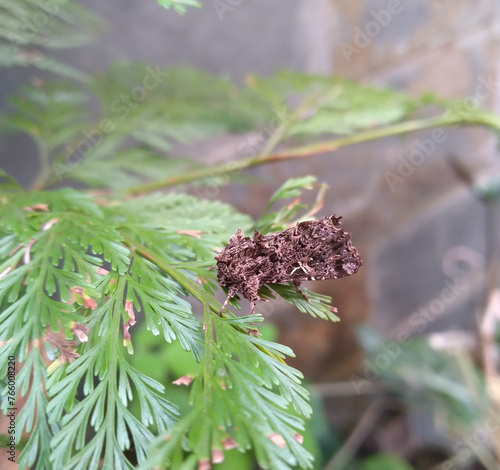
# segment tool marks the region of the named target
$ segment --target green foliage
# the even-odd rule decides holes
[[[300,292],[292,285],[273,284],[271,287],[275,292],[286,300],[290,304],[296,306],[299,311],[324,320],[329,320],[335,322],[341,320],[333,313],[337,310],[332,309],[331,303],[332,299],[328,296],[323,295],[312,292],[305,288],[301,288]]]
[[[247,86],[238,86],[203,72],[185,68],[163,69],[142,64],[120,63],[114,65],[107,71],[89,79],[86,92],[74,84],[57,81],[21,89],[22,96],[11,98],[12,112],[1,119],[2,129],[13,129],[28,133],[38,145],[43,172],[34,187],[43,188],[68,179],[77,180],[93,187],[132,191],[146,179],[169,180],[171,184],[184,181],[186,174],[206,170],[216,184],[225,184],[228,175],[253,164],[269,154],[278,144],[288,145],[298,139],[314,142],[321,135],[353,135],[357,132],[380,129],[372,138],[384,136],[384,128],[409,116],[428,101],[413,100],[396,91],[375,89],[333,77],[315,77],[289,72],[281,72],[267,79],[247,78]],[[213,174],[210,167],[185,157],[178,144],[186,145],[223,133],[235,134],[260,129],[262,136],[268,136],[262,144],[251,145],[244,137],[238,149],[238,159]],[[259,222],[261,231],[275,230],[294,218],[300,207],[296,205],[289,209],[284,207],[275,228],[268,225],[274,214]],[[474,111],[470,118],[497,126],[498,122],[487,112]],[[442,119],[458,119],[465,114],[450,112],[458,103],[446,102],[447,110]],[[98,104],[91,113],[89,106],[92,102]],[[275,195],[270,204],[281,196]]]
[[[360,342],[374,361],[379,357],[389,358],[389,365],[377,371],[377,376],[405,395],[410,406],[416,406],[421,414],[424,409],[433,414],[438,422],[445,424],[448,432],[458,429],[469,429],[470,424],[482,419],[488,400],[483,377],[464,351],[457,350],[452,352],[438,350],[430,345],[426,338],[409,338],[400,344],[395,341],[384,341],[368,329],[362,329],[359,334]]]
[[[380,454],[376,456],[369,457],[363,460],[361,464],[361,470],[412,470],[412,467],[396,456],[384,454]]]
[[[314,76],[287,71],[283,71],[269,78],[255,78],[254,83],[254,89],[264,100],[273,103],[277,110],[285,106],[286,114],[289,118],[286,136],[305,135],[310,136],[322,134],[349,134],[356,131],[376,126],[386,125],[400,120],[407,116],[418,106],[419,102],[410,98],[405,94],[386,89],[378,89],[336,77],[326,77]],[[294,107],[287,106],[288,99],[293,96]]]
[[[409,115],[418,103],[397,92],[370,88],[336,78],[314,77],[284,71],[268,79],[248,78],[246,86],[238,87],[227,80],[187,68],[163,69],[142,64],[120,63],[88,80],[88,92],[73,84],[56,81],[22,89],[22,96],[11,99],[13,111],[2,119],[4,129],[15,129],[29,134],[37,142],[45,170],[37,187],[45,187],[67,179],[79,180],[92,187],[118,189],[134,188],[146,179],[181,178],[187,172],[203,169],[203,164],[184,157],[177,144],[189,144],[222,133],[237,133],[262,129],[264,135],[271,134],[265,145],[252,146],[243,140],[238,151],[244,157],[268,154],[276,146],[300,135],[301,139],[315,140],[319,134],[351,134],[357,131],[394,123]],[[284,213],[279,227],[295,214]],[[89,111],[89,103],[98,103],[93,112]],[[237,170],[241,161],[235,161],[231,171]],[[318,119],[328,122],[326,127]]]
[[[316,182],[317,178],[313,176],[309,175],[304,177],[289,179],[272,195],[268,203],[265,207],[262,214],[257,221],[255,225],[256,230],[264,234],[285,229],[287,225],[291,225],[299,220],[295,219],[301,210],[308,206],[300,203],[300,197],[304,189],[312,189],[317,186]],[[284,205],[276,212],[269,212],[270,208],[278,201],[295,197],[295,201],[288,205]],[[322,191],[318,196],[322,203]]]
[[[260,338],[254,324],[262,319],[259,315],[236,317],[228,312],[219,316],[220,305],[214,298],[213,248],[222,246],[237,228],[250,229],[252,221],[222,203],[198,199],[185,194],[149,195],[134,199],[96,198],[70,189],[47,192],[25,192],[10,185],[1,198],[0,269],[2,276],[0,284],[0,338],[10,340],[0,348],[1,364],[11,355],[25,365],[19,377],[21,395],[29,397],[18,422],[31,436],[20,458],[21,465],[33,465],[36,457],[38,468],[96,468],[101,458],[105,468],[134,468],[124,453],[132,444],[140,462],[145,462],[153,428],[161,435],[166,432],[172,439],[159,445],[154,462],[177,462],[181,454],[190,451],[197,461],[211,458],[211,452],[236,445],[242,452],[252,448],[262,468],[311,467],[311,457],[296,440],[311,412],[306,391],[300,384],[302,375],[283,361],[294,354],[287,348]],[[202,365],[191,387],[192,409],[178,420],[179,408],[164,395],[164,386],[131,365],[127,353],[132,353],[134,316],[140,315],[150,333],[162,336],[167,344],[175,340]],[[327,297],[307,292],[311,300],[308,304],[294,286],[270,286],[302,311],[332,320]],[[194,316],[186,295],[196,298],[204,308],[204,321]],[[27,387],[31,376],[48,391],[48,399],[39,387]],[[133,414],[128,403],[140,396],[140,408]],[[44,351],[52,363],[47,371],[42,359]]]
[[[58,49],[78,46],[89,41],[99,28],[99,23],[94,16],[76,2],[72,0],[65,1],[41,2],[34,0],[17,0],[13,2],[6,0],[0,0],[0,67],[13,66],[32,66],[64,76],[83,81],[89,78],[84,73],[46,56],[44,49]]]
[[[84,94],[79,86],[62,82],[46,82],[40,87],[24,87],[21,96],[10,99],[14,111],[3,119],[4,127],[28,133],[38,144],[42,156],[50,165],[45,186],[67,179],[79,180],[91,186],[122,189],[136,185],[146,178],[171,177],[203,165],[172,153],[174,143],[191,144],[199,140],[224,132],[240,132],[251,129],[271,118],[272,110],[256,98],[251,90],[239,90],[227,80],[217,78],[200,71],[183,68],[164,70],[141,64],[121,63],[113,66],[104,74],[99,74],[88,83],[92,94]],[[97,99],[100,105],[98,110],[91,115],[88,104]],[[140,96],[133,93],[138,87],[141,91]]]
[[[401,341],[384,341],[366,328],[360,331],[360,339],[369,356],[370,370],[363,378],[359,377],[354,381],[359,391],[372,380],[377,379],[401,398],[412,413],[426,419],[429,426],[435,426],[434,434],[449,437],[456,455],[447,462],[470,463],[475,457],[486,468],[498,468],[497,459],[492,453],[487,440],[474,439],[473,445],[471,438],[479,429],[489,433],[492,417],[496,416],[495,401],[489,397],[485,377],[476,364],[476,360],[467,349],[456,337],[449,341],[437,341],[440,334],[434,334],[427,338],[408,338]],[[383,368],[376,365],[384,363]],[[449,348],[442,348],[447,343]]]
[[[390,136],[388,126],[404,120],[423,103],[397,92],[372,88],[336,78],[281,72],[269,78],[248,77],[243,87],[203,72],[182,68],[164,70],[143,64],[119,63],[92,78],[45,55],[45,49],[75,46],[89,40],[100,24],[72,0],[54,8],[33,0],[0,1],[0,66],[29,65],[83,82],[38,80],[11,99],[9,114],[0,117],[2,130],[27,133],[37,145],[40,172],[28,193],[11,176],[0,170],[0,375],[5,376],[8,355],[23,365],[16,378],[18,396],[27,398],[17,420],[18,431],[30,434],[19,459],[20,467],[35,466],[40,469],[133,468],[136,459],[140,467],[186,469],[227,460],[220,468],[244,468],[250,449],[262,469],[312,468],[312,447],[301,446],[301,435],[308,436],[304,421],[312,415],[308,392],[301,384],[302,374],[285,363],[293,351],[259,335],[260,315],[236,317],[216,300],[215,250],[221,249],[237,228],[270,233],[311,217],[319,210],[326,187],[310,175],[287,181],[274,193],[257,222],[222,203],[184,193],[152,194],[144,180],[161,187],[216,176],[214,185],[225,184],[235,172],[259,163],[280,145],[289,146],[300,140],[315,144],[322,135],[351,135],[376,128]],[[236,160],[215,170],[184,157],[182,147],[219,134],[253,132],[264,138],[255,146],[247,145],[245,135]],[[326,320],[337,321],[328,297],[289,285],[264,285],[259,294],[266,299],[277,294],[304,313]],[[153,368],[164,365],[189,387],[189,396],[163,384],[166,379]],[[441,395],[468,411],[463,390],[451,390],[443,374]],[[192,0],[159,0],[160,5],[181,12],[200,3]],[[99,190],[85,192],[67,189],[46,190],[69,179]],[[304,190],[318,189],[311,208],[299,200]],[[146,337],[167,355],[141,349]],[[477,120],[500,127],[489,114],[476,112]],[[23,33],[36,17],[43,20],[27,35]],[[240,308],[237,298],[230,305]]]
[[[84,106],[87,100],[86,96],[77,86],[64,83],[49,83],[41,89],[37,87],[21,87],[19,96],[11,97],[9,104],[18,111],[2,118],[2,127],[6,130],[16,130],[30,135],[40,146],[42,151],[47,152],[60,147],[64,144],[73,140],[76,135],[83,130],[85,125],[89,123],[89,112]]]
[[[311,457],[300,445],[294,437],[297,431],[303,431],[303,420],[292,415],[286,410],[291,406],[304,417],[309,417],[311,409],[307,402],[308,393],[300,385],[301,374],[283,362],[285,355],[293,355],[288,348],[261,339],[250,332],[255,331],[254,322],[263,320],[259,315],[235,318],[223,318],[216,316],[213,323],[215,338],[207,344],[206,352],[212,357],[209,366],[210,373],[196,378],[192,384],[191,401],[195,406],[191,412],[170,429],[167,441],[159,439],[156,444],[157,452],[153,453],[149,465],[158,465],[166,461],[175,462],[187,450],[194,452],[199,461],[210,461],[214,452],[235,446],[243,450],[253,448],[260,466],[264,468],[289,468],[297,463],[304,468],[310,467]]]
[[[0,184],[4,192],[17,191],[21,189],[21,187],[17,181],[11,176],[1,169],[0,170]]]
[[[158,0],[159,5],[164,6],[162,7],[169,9],[171,6],[178,14],[185,14],[187,6],[196,7],[201,7],[201,3],[197,0]]]

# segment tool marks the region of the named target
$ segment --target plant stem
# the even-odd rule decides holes
[[[482,125],[494,128],[500,129],[500,122],[499,117],[480,112],[460,113],[452,113],[448,112],[438,116],[403,122],[382,128],[374,129],[305,146],[268,155],[264,152],[258,155],[237,161],[233,161],[185,173],[181,175],[147,183],[131,188],[126,192],[133,195],[139,195],[160,189],[219,175],[236,172],[259,165],[301,158],[307,158],[326,153],[335,151],[343,147],[386,137],[394,136],[440,126],[446,127],[462,125]]]
[[[50,158],[48,150],[43,143],[43,142],[36,138],[37,145],[39,150],[39,157],[40,167],[39,172],[35,180],[31,186],[31,190],[36,191],[42,190],[46,188],[50,179],[53,177],[52,172],[50,164]]]
[[[212,315],[208,306],[204,301],[203,303],[204,317],[204,338],[205,342],[204,347],[204,354],[202,363],[203,371],[203,400],[204,414],[209,415],[213,400],[213,385],[212,380],[214,376],[213,370],[214,358],[214,345],[213,324]],[[211,444],[206,436],[204,440],[204,449],[206,453],[205,457],[210,460],[210,452]]]
[[[49,152],[41,139],[34,138],[38,148],[38,155],[39,159],[40,167],[38,174],[35,180],[32,184],[30,189],[33,191],[38,191],[44,189],[48,180],[50,179],[52,172],[51,172]]]
[[[353,457],[360,446],[365,440],[368,434],[373,427],[382,412],[382,399],[375,399],[370,405],[346,441],[345,441],[340,449],[333,457],[324,468],[327,470],[341,470],[346,466]]]
[[[195,282],[183,275],[177,267],[168,263],[160,256],[151,251],[143,245],[135,241],[126,235],[122,235],[127,246],[132,249],[145,258],[151,261],[157,266],[162,269],[170,276],[181,285],[196,299],[200,302],[204,310],[204,320],[206,323],[208,338],[208,329],[209,327],[207,319],[211,318],[210,313],[211,312],[219,317],[224,318],[229,317],[221,309],[222,305],[214,299],[212,295],[207,295]],[[284,359],[269,351],[261,345],[256,345],[256,348],[280,362],[285,363]],[[233,328],[241,333],[247,334],[248,332],[243,328],[237,325],[233,325]],[[212,325],[210,325],[210,335],[212,331]]]

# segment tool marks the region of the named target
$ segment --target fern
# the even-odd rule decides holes
[[[164,6],[162,7],[169,9],[171,6],[178,14],[184,14],[186,11],[186,6],[197,7],[201,7],[201,3],[196,0],[158,0],[159,5]]]
[[[94,16],[75,1],[53,2],[40,3],[34,0],[19,0],[15,2],[0,0],[0,67],[15,66],[32,66],[74,79],[84,81],[88,79],[87,74],[67,65],[46,56],[45,49],[58,49],[78,46],[89,41],[101,25]]]
[[[13,129],[28,133],[38,145],[41,159],[48,171],[35,186],[47,186],[66,179],[78,180],[92,186],[119,189],[136,185],[146,178],[158,178],[179,174],[200,167],[200,163],[173,154],[174,143],[192,143],[222,132],[240,132],[251,129],[271,118],[273,110],[256,98],[251,90],[239,90],[228,81],[211,76],[203,72],[182,68],[165,70],[138,64],[122,63],[88,81],[92,94],[86,94],[76,85],[64,82],[46,82],[40,87],[26,87],[22,89],[22,96],[11,98],[13,112],[2,120],[6,129]],[[88,104],[97,98],[100,109],[91,115]],[[137,88],[144,94],[134,98]]]
[[[386,89],[378,89],[336,77],[319,77],[287,71],[282,71],[269,78],[253,78],[250,83],[255,92],[264,100],[273,104],[276,109],[287,109],[283,114],[291,116],[285,137],[327,134],[348,134],[361,129],[390,124],[398,121],[407,116],[419,106],[419,100],[414,100],[402,93]],[[294,108],[287,105],[289,97],[294,96]]]
[[[233,318],[223,318],[211,315],[214,331],[212,336],[212,327],[207,325],[207,336],[218,338],[214,341],[207,338],[204,375],[195,379],[192,385],[191,402],[195,404],[191,412],[167,432],[167,439],[157,439],[156,450],[147,465],[166,465],[174,467],[176,461],[184,460],[184,451],[192,452],[200,464],[223,460],[223,450],[236,447],[244,451],[253,448],[261,468],[288,469],[298,464],[303,468],[311,468],[311,455],[300,446],[300,431],[304,430],[303,420],[286,411],[293,405],[295,411],[306,418],[310,416],[311,408],[307,402],[308,394],[300,385],[302,374],[283,363],[284,355],[293,355],[289,348],[262,340],[255,336],[255,322],[263,320],[260,316]]]
[[[253,447],[262,468],[290,468],[297,464],[309,468],[312,457],[296,442],[304,422],[295,415],[309,416],[308,394],[300,385],[301,374],[283,363],[285,355],[292,356],[290,349],[259,339],[254,324],[261,317],[235,317],[229,313],[219,316],[220,305],[214,298],[213,248],[220,247],[237,228],[249,229],[253,221],[221,203],[200,200],[184,194],[154,195],[123,201],[97,200],[73,190],[25,193],[15,189],[1,198],[0,293],[0,338],[9,339],[0,349],[2,365],[11,354],[25,365],[19,378],[21,393],[29,398],[19,417],[20,426],[32,434],[20,457],[20,465],[54,468],[134,468],[125,453],[133,444],[138,460],[144,463],[152,437],[151,426],[174,437],[162,456],[168,461],[182,449],[173,445],[185,441],[178,433],[187,435],[188,447],[199,462],[210,458],[210,453],[230,442],[243,450]],[[163,395],[164,386],[131,367],[126,355],[133,352],[132,333],[136,315],[141,315],[151,333],[163,335],[167,343],[176,340],[203,365],[204,374],[193,382],[193,403],[205,403],[177,421],[179,409]],[[303,308],[295,287],[272,287],[287,300]],[[194,296],[204,307],[205,317],[202,323],[193,313],[185,296]],[[317,304],[314,296],[307,312],[325,317],[324,297]],[[135,416],[127,406],[135,395],[141,398],[140,416]],[[210,415],[202,428],[185,426],[186,421]],[[43,361],[44,353],[52,360],[47,370]],[[28,385],[32,375],[42,387]],[[49,399],[40,391],[47,388]]]
[[[17,376],[17,396],[27,399],[17,419],[17,442],[22,449],[18,465],[43,469],[115,468],[119,469],[144,468],[208,468],[224,459],[225,450],[252,451],[262,469],[312,468],[312,456],[300,445],[305,421],[311,414],[308,391],[301,386],[302,374],[285,363],[293,354],[289,348],[260,338],[257,328],[261,315],[236,317],[216,300],[215,250],[221,249],[237,228],[270,233],[311,217],[321,208],[326,187],[310,175],[287,181],[275,192],[256,221],[225,204],[197,198],[185,193],[143,194],[169,185],[233,173],[250,166],[280,160],[285,154],[271,152],[302,140],[324,149],[321,134],[353,136],[343,144],[356,143],[356,133],[365,132],[365,140],[440,124],[455,124],[463,120],[499,128],[498,118],[477,110],[405,126],[404,120],[430,99],[414,100],[394,91],[376,89],[340,79],[282,72],[265,79],[249,76],[242,87],[203,72],[182,68],[165,70],[123,62],[92,78],[45,55],[45,49],[79,45],[95,32],[100,24],[73,1],[53,12],[33,0],[1,1],[0,65],[33,65],[85,83],[85,88],[75,82],[47,81],[25,89],[11,100],[11,113],[0,118],[3,129],[24,132],[36,142],[41,170],[30,192],[25,192],[11,176],[0,170],[0,374],[4,377],[9,355],[23,365]],[[132,365],[137,320],[168,349],[175,340],[199,365],[199,373],[178,378],[176,383],[190,386],[190,409],[181,412],[174,398],[166,395],[164,385]],[[177,144],[188,144],[222,133],[252,132],[264,135],[249,157],[213,169],[184,157]],[[337,321],[329,298],[289,284],[264,285],[258,294],[266,300],[278,295],[304,313],[324,320]],[[107,191],[42,190],[68,178]],[[35,13],[43,13],[50,21],[27,38],[18,31]],[[181,12],[200,3],[193,0],[159,0],[160,5]],[[318,190],[311,208],[301,202],[303,190]],[[291,157],[319,151],[308,147],[290,152]],[[20,446],[21,430],[30,435]],[[456,103],[440,103],[446,109],[456,108]],[[2,411],[6,412],[8,400],[2,399]],[[240,308],[237,297],[229,305]]]

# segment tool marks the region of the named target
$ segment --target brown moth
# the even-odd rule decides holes
[[[333,215],[314,221],[305,221],[283,231],[261,236],[256,230],[253,238],[245,237],[240,229],[231,237],[227,246],[216,256],[218,273],[217,277],[221,286],[230,288],[222,309],[224,309],[230,299],[238,292],[251,302],[251,312],[254,313],[255,303],[259,300],[258,289],[265,284],[293,282],[299,288],[301,282],[309,280],[320,280],[346,277],[357,272],[362,263],[361,257],[351,242],[351,234],[341,228],[340,218]]]

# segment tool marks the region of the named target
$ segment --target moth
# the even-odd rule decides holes
[[[244,236],[240,228],[231,236],[228,244],[215,258],[217,262],[217,278],[220,285],[229,288],[222,310],[237,292],[251,302],[251,312],[254,313],[256,301],[260,300],[258,289],[265,284],[293,282],[300,291],[300,282],[311,280],[321,280],[347,277],[356,273],[362,264],[361,257],[351,241],[351,234],[342,229],[341,217],[333,215],[313,221],[305,221],[283,231],[265,235],[255,232],[252,238]]]

